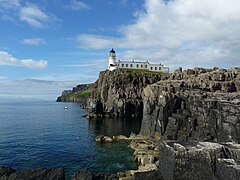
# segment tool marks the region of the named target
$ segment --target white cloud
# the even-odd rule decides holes
[[[8,53],[3,51],[0,51],[0,66],[21,66],[35,69],[39,69],[46,68],[48,64],[46,60],[42,60],[38,61],[30,59],[25,59],[19,60]]]
[[[114,37],[108,37],[97,35],[82,34],[77,37],[78,45],[81,48],[88,48],[99,49],[103,49],[111,47],[116,47],[116,42],[118,42],[118,47],[120,48],[125,46],[123,45],[122,47],[121,44],[119,41],[122,41],[122,39],[112,38]]]
[[[19,0],[0,0],[0,20],[4,21],[8,21],[15,22],[15,19],[12,17],[17,15],[17,13],[16,13],[20,7],[20,5]]]
[[[32,45],[42,45],[46,44],[46,41],[44,39],[38,38],[27,38],[29,39],[24,39],[21,41],[23,44]]]
[[[113,47],[126,50],[122,54],[122,58],[147,59],[154,62],[161,62],[173,68],[180,66],[186,67],[203,66],[220,66],[224,67],[233,66],[240,66],[239,58],[240,54],[239,47],[240,49],[240,0],[171,0],[167,3],[162,0],[146,0],[145,5],[145,11],[135,12],[136,21],[132,24],[121,26],[119,32],[121,36],[119,38],[109,37],[93,34],[80,34],[77,38],[79,47],[83,48],[104,49],[108,49]]]
[[[72,0],[67,8],[74,10],[85,10],[90,9],[90,6],[89,5],[78,0]]]
[[[41,10],[35,5],[34,5],[30,4],[32,5],[28,5],[25,7],[21,7],[19,15],[20,15],[20,20],[25,22],[32,26],[39,28],[43,28],[44,27],[43,23],[49,19],[49,16]]]
[[[19,0],[0,0],[0,7],[4,9],[9,9],[21,7],[20,6]]]
[[[52,16],[51,17],[48,15],[36,5],[28,2],[24,4],[19,0],[0,0],[0,20],[8,21],[12,21],[13,22],[19,19],[24,22],[25,22],[34,27],[41,28],[45,27],[45,23],[52,20],[53,21],[59,20],[56,17]]]

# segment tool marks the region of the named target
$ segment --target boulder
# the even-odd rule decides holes
[[[113,140],[128,140],[128,137],[127,137],[123,135],[119,135],[117,136],[113,136]]]
[[[98,135],[95,139],[97,143],[110,143],[114,140],[110,137],[102,135]]]
[[[91,120],[92,119],[96,119],[97,117],[98,116],[94,113],[88,113],[86,116],[87,119]]]

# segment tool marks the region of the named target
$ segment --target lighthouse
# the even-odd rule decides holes
[[[116,58],[116,54],[114,50],[112,49],[109,53],[109,58],[108,56],[109,61],[108,68],[111,72],[112,71],[116,69],[117,69]]]

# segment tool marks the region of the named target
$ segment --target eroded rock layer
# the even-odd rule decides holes
[[[156,133],[159,133],[163,139],[186,141],[233,141],[240,142],[240,68],[233,68],[228,70],[222,69],[212,69],[194,68],[196,69],[182,71],[181,69],[176,70],[169,78],[148,86],[144,90],[144,106],[141,130],[142,135],[152,136]]]

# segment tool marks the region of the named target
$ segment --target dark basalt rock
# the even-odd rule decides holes
[[[0,176],[1,178],[10,176],[12,173],[16,173],[17,172],[13,169],[9,167],[0,167]]]
[[[143,95],[142,93],[144,88],[149,84],[155,83],[162,79],[166,78],[168,76],[166,75],[150,73],[139,73],[133,74],[123,70],[117,71],[101,71],[99,77],[96,83],[96,87],[93,90],[92,97],[88,101],[88,105],[89,113],[95,112],[99,116],[105,116],[103,115],[112,116],[125,117],[129,116],[142,117],[143,107]]]
[[[229,159],[217,159],[216,166],[216,171],[217,177],[221,180],[227,180],[225,179],[234,180],[240,180],[240,164],[239,160]]]
[[[76,174],[72,176],[71,180],[117,180],[118,178],[116,174],[106,173],[94,173],[87,171],[82,170],[76,173]]]
[[[62,168],[56,168],[52,169],[44,168],[39,168],[32,170],[16,172],[14,169],[7,167],[1,167],[0,170],[0,179],[3,180],[53,180],[51,179],[58,180],[65,180],[64,169]]]
[[[137,180],[164,180],[159,171],[152,171],[148,172],[138,172],[133,175],[135,176],[134,179]]]
[[[74,174],[71,178],[71,180],[92,180],[93,178],[93,174],[90,172],[81,170],[81,171],[78,172]]]

